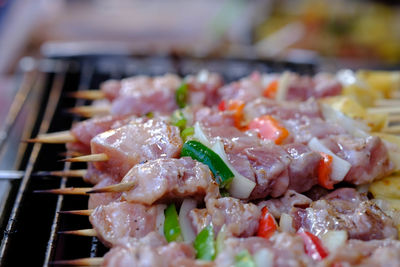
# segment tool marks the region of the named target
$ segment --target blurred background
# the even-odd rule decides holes
[[[152,53],[173,52],[202,56],[206,55],[288,59],[292,61],[301,61],[318,62],[323,69],[333,70],[345,67],[384,67],[388,68],[398,65],[400,60],[400,1],[312,0],[199,0],[61,0],[0,0],[0,73],[10,73],[20,58],[27,55],[35,56],[44,55],[84,53]]]

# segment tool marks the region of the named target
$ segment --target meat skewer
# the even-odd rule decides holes
[[[237,237],[253,236],[257,230],[260,211],[253,203],[245,203],[232,198],[208,198],[207,194],[211,189],[207,188],[204,193],[198,186],[194,191],[186,190],[185,172],[178,171],[179,175],[171,175],[177,168],[166,169],[163,162],[175,162],[188,160],[185,158],[175,159],[181,151],[182,139],[177,137],[178,150],[166,156],[156,153],[144,158],[147,162],[135,159],[127,164],[121,159],[128,159],[112,148],[115,143],[121,144],[125,138],[114,139],[109,143],[103,141],[107,138],[121,136],[129,139],[129,135],[119,129],[138,127],[140,134],[135,134],[136,138],[141,138],[150,132],[140,132],[141,127],[147,123],[151,126],[150,134],[160,128],[171,130],[172,126],[157,118],[139,122],[137,121],[102,134],[105,138],[101,140],[96,136],[93,142],[92,151],[95,159],[104,160],[90,163],[107,178],[98,179],[93,183],[101,182],[93,189],[56,189],[55,193],[76,192],[84,194],[109,191],[115,194],[114,201],[93,210],[71,211],[70,214],[90,215],[94,229],[75,230],[63,232],[67,234],[92,235],[98,236],[107,244],[116,245],[117,239],[122,242],[124,234],[117,232],[118,221],[110,222],[113,228],[111,233],[103,232],[101,224],[106,222],[111,213],[118,211],[120,216],[115,217],[124,221],[131,221],[130,216],[141,217],[135,212],[129,212],[130,209],[154,210],[153,213],[163,214],[162,205],[152,206],[145,206],[177,200],[190,196],[205,199],[206,209],[195,209],[190,211],[192,220],[198,224],[197,233],[212,221],[217,234],[221,230],[223,223]],[[250,132],[242,133],[231,124],[219,124],[210,120],[201,122],[207,145],[221,144],[225,160],[232,165],[256,185],[255,189],[250,199],[264,198],[267,196],[278,197],[294,189],[302,193],[318,183],[315,170],[321,159],[319,152],[321,145],[314,150],[310,144],[314,140],[324,145],[328,151],[351,162],[345,181],[356,184],[362,184],[382,176],[391,171],[391,167],[387,160],[387,154],[379,138],[361,137],[356,138],[348,133],[346,129],[335,128],[328,137],[305,133],[312,132],[312,126],[299,134],[294,129],[306,126],[298,117],[292,117],[291,112],[273,114],[288,130],[290,137],[283,138],[283,143],[278,146],[270,142],[261,141],[258,135]],[[313,114],[311,109],[295,113],[315,124],[324,125],[326,129],[332,126],[320,121],[320,110]],[[149,231],[155,231],[158,224],[148,223],[149,229],[139,234],[130,232],[136,225],[125,229],[130,233],[127,237],[140,237]],[[378,163],[360,160],[366,147],[371,159],[378,159]],[[153,184],[157,179],[170,183],[161,190]],[[156,173],[157,167],[168,170],[168,179],[164,176]],[[262,112],[249,120],[265,115],[263,109],[251,109],[253,113]],[[360,171],[363,165],[378,166],[372,170]],[[135,145],[122,151],[129,154],[136,149]],[[151,170],[151,176],[144,176],[142,171],[146,169]],[[110,185],[106,183],[114,183],[124,177],[121,184]],[[194,256],[184,256],[185,260],[194,261]],[[163,253],[156,248],[155,259]],[[162,140],[167,144],[171,141],[167,138]],[[309,170],[304,169],[305,165],[312,166]],[[236,224],[239,222],[246,222],[245,226]],[[317,211],[318,205],[309,208]],[[145,211],[143,217],[152,213]],[[289,213],[297,221],[295,214]],[[216,260],[223,265],[220,258]],[[252,256],[254,251],[248,250]],[[142,150],[141,155],[148,151]],[[314,211],[307,210],[311,215]],[[149,221],[155,221],[153,216]],[[245,212],[251,211],[250,216]],[[210,183],[213,179],[206,179]],[[115,160],[120,163],[115,165]],[[227,210],[230,214],[226,217]],[[176,136],[180,136],[178,130]],[[139,146],[143,145],[139,140]],[[243,242],[235,240],[231,242]],[[303,158],[299,159],[300,154]]]

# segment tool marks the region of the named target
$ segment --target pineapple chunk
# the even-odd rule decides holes
[[[380,93],[383,97],[387,98],[391,97],[394,91],[400,89],[400,71],[377,71],[361,70],[356,73],[356,77],[368,84],[371,89]]]
[[[400,210],[400,173],[399,175],[398,173],[391,176],[385,178],[381,180],[373,182],[370,187],[369,190],[373,195],[376,198],[390,199],[391,205],[391,206],[396,207],[396,210]]]
[[[335,109],[343,113],[350,118],[357,119],[365,121],[367,125],[371,128],[372,131],[379,131],[387,126],[388,118],[387,114],[372,114],[368,113],[364,107],[360,105],[357,101],[350,97],[346,96],[337,96],[333,97],[327,98],[322,101],[330,106]]]

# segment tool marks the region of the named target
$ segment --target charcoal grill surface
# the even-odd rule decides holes
[[[84,196],[60,196],[35,193],[32,191],[65,187],[82,187],[89,186],[80,179],[70,179],[50,177],[31,177],[32,173],[39,171],[67,170],[71,168],[76,169],[84,168],[84,165],[65,163],[58,161],[64,157],[59,154],[65,151],[65,147],[61,145],[30,144],[25,147],[20,159],[20,170],[25,170],[25,175],[19,184],[14,184],[14,196],[10,202],[5,215],[10,218],[2,227],[2,241],[0,249],[1,266],[50,266],[54,261],[89,257],[102,257],[107,250],[96,238],[72,236],[57,234],[61,231],[92,228],[86,216],[82,216],[59,214],[59,210],[73,210],[86,209],[88,197]],[[227,82],[238,79],[257,70],[261,72],[281,72],[285,70],[289,70],[303,74],[313,74],[315,70],[314,64],[301,64],[286,62],[238,59],[204,59],[185,57],[167,56],[79,56],[75,57],[41,59],[37,61],[33,82],[30,86],[41,93],[39,108],[35,112],[36,121],[27,137],[34,137],[39,133],[62,131],[70,128],[73,122],[80,119],[66,113],[65,110],[74,106],[88,104],[84,101],[71,99],[66,96],[68,92],[93,88],[99,88],[100,83],[110,78],[118,79],[129,76],[141,74],[150,75],[159,75],[169,72],[184,75],[197,72],[204,69],[222,74]]]

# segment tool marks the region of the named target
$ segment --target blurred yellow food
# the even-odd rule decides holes
[[[386,98],[392,97],[394,92],[400,89],[400,71],[377,71],[361,70],[356,73],[357,77],[364,82],[369,86],[371,90],[378,92],[382,96]]]
[[[324,100],[323,101],[330,106],[335,109],[354,119],[358,120],[362,120],[367,123],[367,124],[371,129],[371,131],[379,131],[383,129],[383,128],[387,126],[388,118],[387,114],[372,114],[368,112],[364,107],[360,105],[358,101],[351,97],[347,96],[338,96],[334,97],[331,97]]]
[[[373,195],[375,198],[382,199],[388,199],[394,205],[393,208],[400,210],[400,173],[395,174],[378,181],[373,182],[370,187],[369,190]]]

